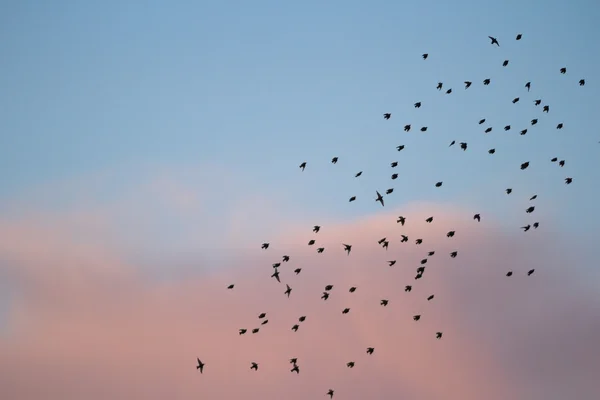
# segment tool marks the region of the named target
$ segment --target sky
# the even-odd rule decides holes
[[[168,2],[0,1],[0,374],[0,398],[103,399],[190,397],[269,399],[318,397],[335,385],[337,399],[357,399],[372,394],[384,399],[401,392],[411,399],[563,399],[579,390],[577,399],[594,399],[600,388],[589,371],[600,369],[600,349],[589,334],[600,327],[600,299],[597,249],[600,151],[594,72],[600,70],[598,52],[600,5],[592,1],[430,1],[412,2],[306,1],[295,4],[272,1]],[[281,275],[295,290],[287,304],[281,287],[270,279],[271,265],[287,251],[293,258]],[[239,338],[236,329],[256,323],[255,315],[268,307],[271,319],[259,334]],[[319,258],[307,245],[313,225],[321,225],[327,251]],[[436,250],[429,274],[414,283],[414,270],[428,250]],[[297,354],[303,372],[291,377],[285,360]],[[322,285],[336,283],[330,304],[319,300]],[[299,312],[309,316],[297,333],[286,332]],[[394,187],[383,208],[374,202],[375,192]],[[351,303],[355,305],[346,323],[334,315]],[[541,228],[523,234],[518,227],[539,220]],[[421,301],[430,290],[442,294],[439,303]],[[387,253],[375,245],[382,236],[392,239]],[[201,377],[194,368],[196,356],[208,363]],[[469,143],[467,151],[448,146],[452,140]],[[351,285],[366,286],[352,298],[345,289]],[[353,253],[346,257],[340,245],[352,240]],[[367,359],[363,349],[375,341],[376,353]],[[409,216],[405,228],[394,222],[399,214]],[[410,244],[399,244],[399,235],[410,231]],[[394,270],[385,264],[393,253],[399,260]],[[551,108],[547,114],[533,104],[535,98]],[[417,328],[410,316],[419,311],[424,317]],[[377,304],[383,295],[392,299],[386,309]],[[552,156],[566,161],[564,169],[549,161]],[[536,193],[534,214],[524,213]],[[260,372],[247,370],[253,360],[260,362]],[[344,366],[350,356],[358,365],[351,371]],[[449,259],[453,239],[460,255]],[[501,47],[491,45],[487,35],[497,37]],[[402,287],[412,282],[416,289],[406,294]],[[442,341],[434,340],[437,329],[445,331]],[[457,230],[457,238],[444,237],[449,229]],[[259,250],[261,242],[272,243],[268,251]],[[471,219],[476,212],[483,216],[479,225]],[[413,244],[421,236],[427,249]]]

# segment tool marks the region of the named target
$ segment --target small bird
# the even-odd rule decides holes
[[[491,43],[492,45],[495,44],[499,47],[499,43],[497,39],[495,37],[489,36],[487,36],[491,39]]]
[[[259,328],[255,328],[251,330],[252,334],[255,334],[259,332]]]
[[[400,151],[404,149],[405,147],[404,145],[400,145],[396,147],[398,151]]]
[[[454,251],[450,253],[451,258],[456,258],[456,257],[458,253],[458,251]]]
[[[528,271],[527,275],[530,276],[535,272],[535,269],[532,269]]]
[[[470,81],[464,81],[465,86],[465,90],[469,88],[471,86],[472,82]]]
[[[406,221],[406,218],[402,216],[399,216],[397,220],[397,223],[401,223],[401,224],[403,227]]]
[[[427,223],[431,223],[433,220],[433,216],[430,217],[425,220]]]
[[[585,84],[585,79],[581,79],[580,81],[579,79],[579,84],[580,86],[584,86]]]
[[[566,67],[564,67],[560,69],[560,73],[562,74],[566,74],[567,70]]]
[[[421,102],[416,102],[415,104],[414,102],[414,107],[416,108],[420,108],[421,106]]]
[[[521,164],[520,169],[523,170],[527,168],[528,168],[529,164],[529,162],[525,162]]]
[[[424,239],[416,239],[415,244],[418,245],[422,244],[423,240]]]
[[[266,325],[269,321],[270,320],[266,319],[260,324],[262,325]]]
[[[520,99],[521,98],[517,97],[513,99],[512,102],[513,104],[517,103]]]
[[[526,213],[531,213],[535,210],[535,206],[531,206],[526,209]]]
[[[447,237],[450,238],[454,236],[455,235],[455,231],[450,231],[447,233]]]
[[[234,284],[232,284],[228,286],[227,289],[233,289],[234,288]]]
[[[489,154],[494,154],[496,150],[493,148],[489,150],[488,151]]]
[[[266,250],[267,248],[268,250],[269,244],[270,243],[266,243],[266,242],[262,244],[261,247],[261,248]]]
[[[296,324],[292,326],[291,330],[292,330],[296,332],[297,332],[298,328],[299,330],[299,326],[300,325]]]
[[[547,105],[546,104],[543,108],[543,112],[544,112],[548,113],[549,111],[549,106]]]
[[[481,220],[480,214],[475,214],[473,217],[473,219],[478,221],[479,223]]]
[[[351,362],[349,362],[346,364],[348,368],[353,368],[355,364],[352,360]]]
[[[491,81],[492,80],[488,78],[484,80],[483,83],[485,85],[489,85]]]
[[[506,67],[509,63],[509,60],[505,60],[502,65],[504,66],[502,67]]]
[[[287,255],[284,255],[282,259],[283,262],[288,262],[290,259],[291,258]]]
[[[513,272],[512,271],[508,271],[506,275],[508,277],[512,276],[513,274]]]
[[[297,362],[297,358],[291,358],[289,361],[290,364],[296,364]]]
[[[315,240],[310,240],[308,243],[309,246],[311,246],[315,244]]]
[[[366,351],[367,354],[372,355],[374,351],[374,348],[372,347],[368,347]]]
[[[506,195],[507,193],[508,195],[512,193],[512,188],[508,188],[504,191],[506,191]]]
[[[565,179],[565,184],[571,184],[573,180],[572,178],[568,177],[566,178]]]
[[[349,202],[352,202],[356,200],[356,196],[352,196],[351,198],[350,196]]]
[[[438,82],[437,87],[435,87],[439,90],[441,90],[443,86],[443,83],[442,82]]]
[[[256,362],[252,362],[251,365],[250,369],[254,369],[256,372],[258,369],[258,364]]]
[[[534,100],[534,104],[535,106],[539,106],[540,105],[542,100],[540,99],[536,99],[538,100]]]
[[[390,188],[386,190],[386,195],[390,195],[389,194],[393,193],[394,189],[392,188]]]
[[[529,229],[530,231],[531,225],[527,224],[529,225],[527,225],[520,228],[524,230],[524,232],[527,232]]]
[[[383,299],[380,301],[380,305],[385,306],[387,306],[389,302],[387,299]]]
[[[380,245],[384,243],[385,242],[387,238],[385,237],[381,239],[378,241],[378,245],[379,243]]]
[[[426,132],[428,128],[425,126],[424,126],[420,128],[421,133],[422,132]]]
[[[527,133],[527,129],[525,129],[521,131],[520,134],[521,135],[525,135]]]
[[[443,181],[440,181],[436,183],[435,186],[436,187],[441,187],[443,185]]]
[[[527,89],[529,93],[531,86],[531,82],[527,82],[525,85],[525,86]]]
[[[406,125],[405,125],[403,129],[404,129],[405,132],[409,132],[411,128],[411,126],[412,125],[408,124]]]
[[[551,159],[551,162],[555,162],[559,160],[557,159],[559,158],[555,157]]]
[[[430,300],[434,299],[434,295],[430,295],[427,299],[428,301],[432,301]]]
[[[342,312],[342,314],[346,314],[349,313],[350,309],[351,308],[345,308]]]
[[[389,120],[391,117],[391,113],[385,113],[383,114],[384,118],[384,119]]]
[[[316,225],[313,228],[313,232],[316,233],[318,233],[319,232],[321,227]]]
[[[354,175],[356,176],[354,177],[357,177],[361,176],[363,172],[361,171],[360,171]]]
[[[511,126],[509,125],[505,126],[504,129],[505,131],[509,131],[511,128]]]
[[[461,141],[460,146],[463,151],[466,151],[467,147],[467,143],[466,142],[462,142]]]
[[[333,289],[333,285],[329,284],[330,285],[326,285],[325,288],[326,291],[331,291]]]
[[[330,389],[329,390],[326,394],[327,395],[331,396],[329,397],[332,398],[334,394],[334,390]]]
[[[388,261],[388,263],[390,267],[394,265],[395,263],[396,265],[396,260],[390,260],[392,261]]]
[[[357,288],[355,287],[351,287],[349,290],[350,293],[354,293],[355,292]]]
[[[247,329],[239,329],[239,335],[242,335],[246,333],[247,331]]]
[[[276,268],[274,272],[271,276],[273,278],[275,278],[279,283],[280,281],[279,272]]]
[[[347,255],[349,255],[351,251],[352,247],[352,245],[344,244],[343,243],[344,249],[347,253]]]
[[[306,320],[306,316],[302,316],[298,318],[299,322],[304,322]]]
[[[377,191],[376,190],[377,195],[377,199],[376,197],[375,201],[379,201],[381,204],[383,208],[384,205],[384,201],[382,195]]]
[[[559,160],[559,165],[560,167],[564,167],[565,163],[565,160],[561,160],[560,162]]]
[[[414,315],[413,318],[414,321],[419,321],[421,317],[420,315]]]
[[[531,125],[533,125],[537,124],[538,120],[536,119],[532,119],[531,121]]]
[[[559,123],[556,128],[557,129],[562,129],[563,127],[563,123]]]
[[[539,222],[535,222],[533,225],[534,229],[537,229],[539,226]]]
[[[456,142],[454,139],[450,144],[449,147],[453,146]]]
[[[399,175],[396,173],[391,175],[391,179],[393,180],[397,179]]]
[[[530,201],[535,200],[537,197],[537,195],[533,195],[529,200]]]
[[[281,263],[277,262],[279,263],[275,263],[271,266],[274,268],[279,268],[281,265]]]
[[[203,373],[203,369],[205,365],[199,358],[197,358],[197,362],[198,364],[196,368],[201,372],[199,373]]]
[[[302,269],[300,268],[298,268],[294,270],[294,272],[297,276],[301,271]]]
[[[405,288],[405,292],[410,292],[412,290],[412,286],[410,285],[406,285]]]
[[[517,40],[521,40],[522,36],[522,34],[517,34],[516,39]]]
[[[327,292],[323,292],[322,297],[321,295],[321,299],[326,300],[329,298],[329,293]]]
[[[398,166],[398,162],[396,160],[395,162],[393,162],[389,165],[393,168],[394,168]]]
[[[485,117],[484,119],[479,120],[479,124],[481,125],[482,124],[486,121]]]
[[[300,164],[299,168],[303,169],[302,170],[303,172],[306,167],[307,163],[305,162],[304,162]]]
[[[259,319],[262,319],[266,317],[266,313],[260,313],[258,316]]]
[[[491,132],[493,128],[492,127],[488,127],[485,131],[485,133],[490,133]]]
[[[443,334],[442,332],[436,332],[436,337],[437,339],[441,339]]]
[[[333,157],[331,161],[332,164],[336,164],[338,160],[338,157]]]
[[[446,93],[447,94],[451,94],[452,93],[452,89],[451,88],[447,90]]]
[[[288,298],[289,298],[289,297],[291,293],[292,289],[287,283],[286,286],[286,291],[283,293],[286,294]]]

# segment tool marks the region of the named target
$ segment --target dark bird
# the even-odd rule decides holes
[[[239,335],[242,335],[246,333],[247,331],[247,329],[239,329]]]
[[[443,181],[440,181],[436,183],[435,186],[436,187],[441,187],[443,185]]]
[[[521,40],[522,36],[522,34],[517,34],[516,39],[517,40]]]
[[[357,173],[356,172],[355,177],[358,177],[362,175],[362,171],[361,171]]]
[[[301,272],[301,268],[298,268],[294,270],[295,274],[297,275]]]
[[[557,129],[562,129],[563,127],[563,123],[559,123],[556,128]]]
[[[447,237],[450,238],[454,236],[455,235],[455,231],[450,231],[447,233]]]
[[[436,337],[437,339],[441,339],[443,334],[442,332],[436,332]]]
[[[398,162],[396,160],[395,162],[393,162],[389,165],[393,168],[394,168],[398,166]]]
[[[199,373],[203,373],[203,369],[205,365],[199,358],[197,358],[197,362],[198,364],[196,368],[201,372]]]
[[[513,272],[512,271],[508,271],[506,275],[508,277],[512,276],[513,274]]]
[[[326,291],[329,291],[333,289],[333,285],[329,284],[330,285],[326,285],[325,288]]]
[[[489,154],[494,154],[496,150],[493,148],[489,150],[488,151]]]
[[[525,129],[521,131],[520,134],[521,135],[525,135],[527,133],[527,129]]]
[[[543,108],[543,112],[544,112],[548,113],[549,111],[549,106],[547,105],[546,104]]]
[[[302,316],[298,318],[299,322],[304,322],[306,320],[306,316]]]
[[[300,325],[296,324],[292,326],[291,330],[292,330],[296,332],[297,332],[298,328],[299,330],[299,326]]]
[[[289,361],[290,364],[296,364],[297,362],[297,358],[291,358]]]
[[[488,78],[484,80],[483,83],[485,85],[489,85],[491,81],[492,80]]]
[[[428,54],[426,53],[422,55],[422,57],[424,60],[428,58]]]
[[[458,251],[454,251],[450,253],[451,258],[456,258],[456,257],[458,253]]]
[[[299,168],[303,169],[302,170],[303,172],[306,167],[307,163],[305,162],[304,162],[300,164]]]
[[[331,396],[329,397],[332,398],[334,394],[334,390],[330,389],[329,390],[326,394],[327,395]]]
[[[505,60],[502,65],[504,66],[502,67],[506,67],[509,63],[509,60]]]
[[[539,222],[536,222],[533,224],[533,228],[536,229],[539,227]]]
[[[391,113],[385,113],[383,114],[384,118],[384,119],[389,120],[391,117]]]
[[[233,289],[234,288],[234,284],[232,284],[228,286],[227,289]]]
[[[478,221],[479,223],[481,220],[480,214],[475,214],[473,217],[473,219]]]
[[[338,160],[338,157],[333,157],[331,161],[332,164],[336,164]]]
[[[481,125],[482,124],[486,121],[485,117],[484,119],[479,120],[479,124]]]
[[[531,213],[535,210],[535,206],[531,206],[526,209],[526,213]]]
[[[469,88],[471,86],[472,82],[468,81],[466,81],[464,82],[465,86],[465,90]]]
[[[397,220],[397,223],[401,223],[401,224],[403,227],[406,221],[406,218],[402,216],[399,216]]]
[[[281,263],[277,262],[279,263],[275,263],[271,266],[274,268],[277,268],[281,266]]]
[[[400,151],[404,149],[405,147],[404,145],[400,145],[396,147],[398,152],[399,151]]]
[[[396,262],[396,260],[390,260],[392,261],[388,261],[388,263],[390,267],[394,265]]]
[[[533,125],[537,124],[538,120],[536,119],[532,119],[531,121],[531,125]]]
[[[442,82],[438,82],[437,87],[435,87],[439,90],[441,90],[443,86],[443,83]]]
[[[383,248],[387,250],[387,249],[389,245],[389,241],[384,241],[382,247]]]
[[[377,191],[376,190],[377,195],[377,199],[376,197],[375,201],[379,201],[383,207],[384,205],[384,201],[382,195]]]
[[[260,324],[262,325],[266,325],[269,321],[270,320],[266,319]]]
[[[540,105],[542,100],[540,99],[536,99],[538,100],[534,100],[534,104],[535,106],[539,106]]]
[[[585,79],[581,79],[580,81],[579,79],[579,84],[580,86],[584,86],[585,84]]]
[[[530,201],[535,200],[537,197],[537,195],[533,195],[529,200]]]
[[[427,223],[431,223],[433,221],[433,217],[432,216],[430,217],[425,220]]]
[[[467,147],[467,143],[466,142],[462,142],[461,141],[460,146],[463,151],[466,151]]]
[[[412,286],[411,285],[407,285],[406,287],[405,285],[405,292],[410,292],[412,290]]]
[[[309,247],[310,246],[315,244],[315,240],[310,240],[308,243]]]
[[[401,243],[407,242],[408,240],[408,236],[404,235],[401,235],[402,239],[401,238]]]
[[[316,225],[313,228],[313,232],[316,233],[318,233],[319,232],[321,227]]]
[[[299,366],[295,364],[294,363],[293,367],[290,372],[294,372],[299,373]]]
[[[531,225],[527,224],[529,225],[527,225],[520,228],[524,230],[524,232],[527,232],[529,229],[530,231]]]
[[[372,355],[374,351],[374,348],[372,347],[368,347],[366,351],[367,354]]]
[[[527,89],[529,93],[531,86],[531,82],[527,82],[525,85],[525,86]]]
[[[283,262],[288,262],[290,259],[291,258],[287,255],[284,255],[282,259]]]
[[[274,272],[271,276],[273,278],[275,278],[279,283],[280,281],[279,272],[276,268]]]
[[[355,287],[351,287],[349,290],[350,293],[354,293],[355,292],[357,288]]]
[[[414,315],[413,318],[414,321],[419,321],[421,317],[420,315]]]
[[[345,308],[342,312],[342,314],[346,314],[349,313],[350,309],[351,308]]]
[[[259,328],[255,328],[251,330],[252,334],[255,334],[259,332]]]
[[[512,102],[513,104],[517,103],[520,99],[521,98],[517,97],[513,99]]]
[[[270,243],[263,243],[261,246],[261,248],[266,250],[267,248],[268,250],[269,244]]]
[[[555,157],[551,159],[551,162],[555,162],[559,160],[557,159],[559,158]]]
[[[349,362],[346,364],[348,368],[353,368],[355,364],[355,363],[351,361],[352,362]]]
[[[427,299],[429,301],[431,301],[434,297],[434,295],[430,295]]]
[[[428,128],[425,126],[424,126],[420,128],[421,133],[422,132],[426,132]]]
[[[393,180],[397,179],[399,175],[396,173],[391,175],[391,179]]]
[[[454,139],[450,144],[449,147],[453,146],[456,142]]]
[[[423,240],[424,239],[416,239],[415,244],[418,245],[422,244]]]
[[[560,162],[559,160],[559,165],[560,167],[564,167],[565,163],[565,160],[561,160]]]
[[[452,89],[451,88],[447,90],[446,93],[447,94],[451,94],[452,93]]]
[[[496,44],[499,48],[499,43],[497,39],[495,37],[489,36],[488,37],[490,38],[492,46],[494,44]]]
[[[560,69],[560,73],[562,74],[566,74],[567,69],[564,67]]]
[[[504,129],[505,131],[509,131],[511,128],[511,126],[509,125],[505,126]]]
[[[352,247],[352,245],[344,244],[343,243],[344,249],[347,253],[349,255],[351,251]]]
[[[416,108],[420,108],[421,106],[421,102],[416,102],[415,104],[414,102],[414,107]]]
[[[527,168],[528,168],[529,164],[529,162],[525,162],[521,164],[520,169],[523,170]]]
[[[404,126],[404,130],[405,132],[409,132],[411,128],[411,126],[412,125],[408,124]]]
[[[254,369],[256,372],[258,369],[258,364],[256,362],[252,362],[251,365],[250,369]]]
[[[527,275],[530,276],[535,272],[535,269],[532,269],[528,271]]]
[[[507,195],[508,195],[512,193],[512,188],[508,188],[505,190]]]
[[[380,305],[383,306],[387,306],[389,302],[387,299],[383,299],[380,301]]]
[[[356,200],[356,196],[352,196],[351,198],[350,196],[349,202],[352,202]]]
[[[568,177],[566,178],[565,179],[565,184],[571,184],[573,180],[572,178]]]
[[[385,237],[381,239],[378,241],[378,245],[379,243],[380,245],[384,243],[385,242],[387,238]]]
[[[394,189],[392,188],[390,188],[386,190],[386,195],[390,195],[389,194],[393,193]]]
[[[266,313],[260,313],[258,316],[259,319],[265,318],[266,317]]]
[[[326,300],[329,298],[329,293],[327,292],[323,292],[322,297],[321,295],[321,299]]]
[[[287,283],[286,285],[286,291],[283,293],[285,294],[289,297],[291,293],[292,289]]]
[[[485,133],[490,133],[491,132],[493,128],[492,127],[488,127],[485,131]]]

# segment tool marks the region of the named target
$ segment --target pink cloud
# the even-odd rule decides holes
[[[600,388],[592,372],[600,370],[600,351],[593,335],[600,329],[599,302],[570,279],[561,264],[569,259],[553,250],[554,238],[540,230],[522,235],[504,232],[487,217],[479,224],[461,210],[430,205],[409,207],[403,211],[409,220],[404,228],[395,222],[396,213],[385,213],[348,224],[322,223],[322,232],[312,235],[310,225],[273,237],[269,251],[260,250],[261,237],[256,240],[256,249],[242,250],[227,265],[182,281],[155,282],[98,241],[77,241],[63,229],[41,228],[33,224],[0,224],[0,266],[18,289],[9,315],[8,328],[0,339],[0,399],[151,399],[200,397],[214,399],[286,399],[324,398],[328,388],[336,389],[336,399],[390,398],[433,399],[504,399],[593,398]],[[281,269],[282,285],[269,278],[271,267],[285,253],[292,257]],[[259,327],[258,313],[267,311],[269,322],[255,335],[238,336],[237,329]],[[430,249],[437,252],[428,262],[423,280],[414,281],[415,270]],[[326,283],[335,285],[329,300],[324,302],[319,297]],[[301,374],[292,374],[287,359],[298,356]],[[319,256],[307,243],[312,237],[327,250]],[[391,241],[388,252],[379,248],[376,241],[386,235]],[[194,369],[197,355],[207,364],[203,376]],[[300,315],[308,316],[295,334],[290,329]],[[340,243],[353,244],[352,255],[346,256]],[[285,282],[294,288],[289,300],[284,296]],[[252,360],[260,364],[258,373],[248,370]],[[400,233],[410,236],[409,243],[399,244]],[[368,345],[376,348],[373,356],[364,354]],[[443,340],[435,340],[435,331],[444,331]],[[445,238],[447,230],[456,230],[455,238]],[[452,260],[447,253],[456,249],[460,255]],[[516,273],[511,279],[503,276],[509,268]],[[536,274],[527,278],[526,270],[536,267]],[[391,300],[386,308],[378,304],[382,298]],[[422,321],[412,322],[413,314],[422,314]],[[387,267],[387,260],[398,259],[395,267]],[[353,370],[344,365],[350,360],[357,362]],[[414,285],[411,293],[403,292],[406,284]],[[350,285],[359,287],[355,294],[348,293]],[[230,283],[237,284],[232,292],[224,288]],[[300,276],[291,272],[297,267],[303,267]],[[340,314],[344,307],[351,307],[349,315]],[[414,245],[415,238],[423,238],[423,245]],[[423,221],[433,214],[432,225]],[[433,302],[425,299],[435,293]]]

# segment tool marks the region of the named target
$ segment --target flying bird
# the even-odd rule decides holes
[[[383,114],[384,118],[384,119],[389,120],[391,117],[391,113],[385,113]]]
[[[256,372],[258,369],[258,364],[256,362],[252,362],[251,365],[250,369],[254,369]]]
[[[289,298],[289,297],[291,293],[292,289],[287,283],[286,286],[286,291],[283,293],[286,294],[288,298]]]
[[[465,86],[465,90],[469,88],[471,86],[472,82],[470,81],[466,81],[464,82]]]
[[[269,244],[270,243],[266,243],[266,242],[262,244],[261,247],[261,248],[266,250],[267,248],[268,250]]]
[[[376,190],[377,195],[377,199],[376,197],[375,201],[379,201],[383,207],[384,205],[384,201],[382,195],[377,191]]]
[[[414,102],[414,107],[416,108],[420,108],[421,106],[421,102],[416,102],[415,104]]]
[[[531,86],[531,82],[527,82],[525,85],[525,86],[527,89],[529,93]]]
[[[334,390],[331,389],[330,388],[326,394],[327,395],[331,396],[329,397],[332,398],[334,394]]]
[[[306,167],[307,163],[305,162],[304,162],[300,164],[299,168],[303,169],[302,170],[303,172]]]
[[[234,284],[232,284],[228,286],[227,289],[233,289],[234,288]]]
[[[205,365],[199,358],[197,358],[197,362],[198,364],[196,368],[201,372],[199,373],[203,373],[203,369]]]
[[[436,332],[436,337],[437,339],[441,339],[443,334],[442,332]]]
[[[319,232],[321,227],[316,225],[313,228],[313,232],[316,233],[318,233]]]
[[[579,84],[580,86],[584,86],[585,84],[585,79],[581,79],[580,81],[579,79]]]
[[[509,64],[509,60],[505,60],[503,63],[503,67],[505,67]]]
[[[562,74],[566,74],[567,70],[564,66],[563,68],[560,69],[560,73]]]
[[[517,34],[516,39],[517,40],[521,40],[522,36],[522,34]]]
[[[374,348],[372,347],[368,347],[366,351],[367,354],[372,355],[374,351]]]
[[[499,43],[497,39],[495,37],[489,36],[488,37],[490,38],[492,46],[494,44],[496,44],[499,48]]]
[[[349,255],[351,251],[352,245],[344,244],[343,243],[344,249],[347,253]]]
[[[338,160],[338,157],[333,157],[331,161],[332,164],[336,164]]]
[[[481,220],[480,214],[475,214],[473,217],[473,219],[478,221],[479,223]]]
[[[423,56],[422,57],[424,60],[428,58],[428,54],[426,53],[421,55]]]

